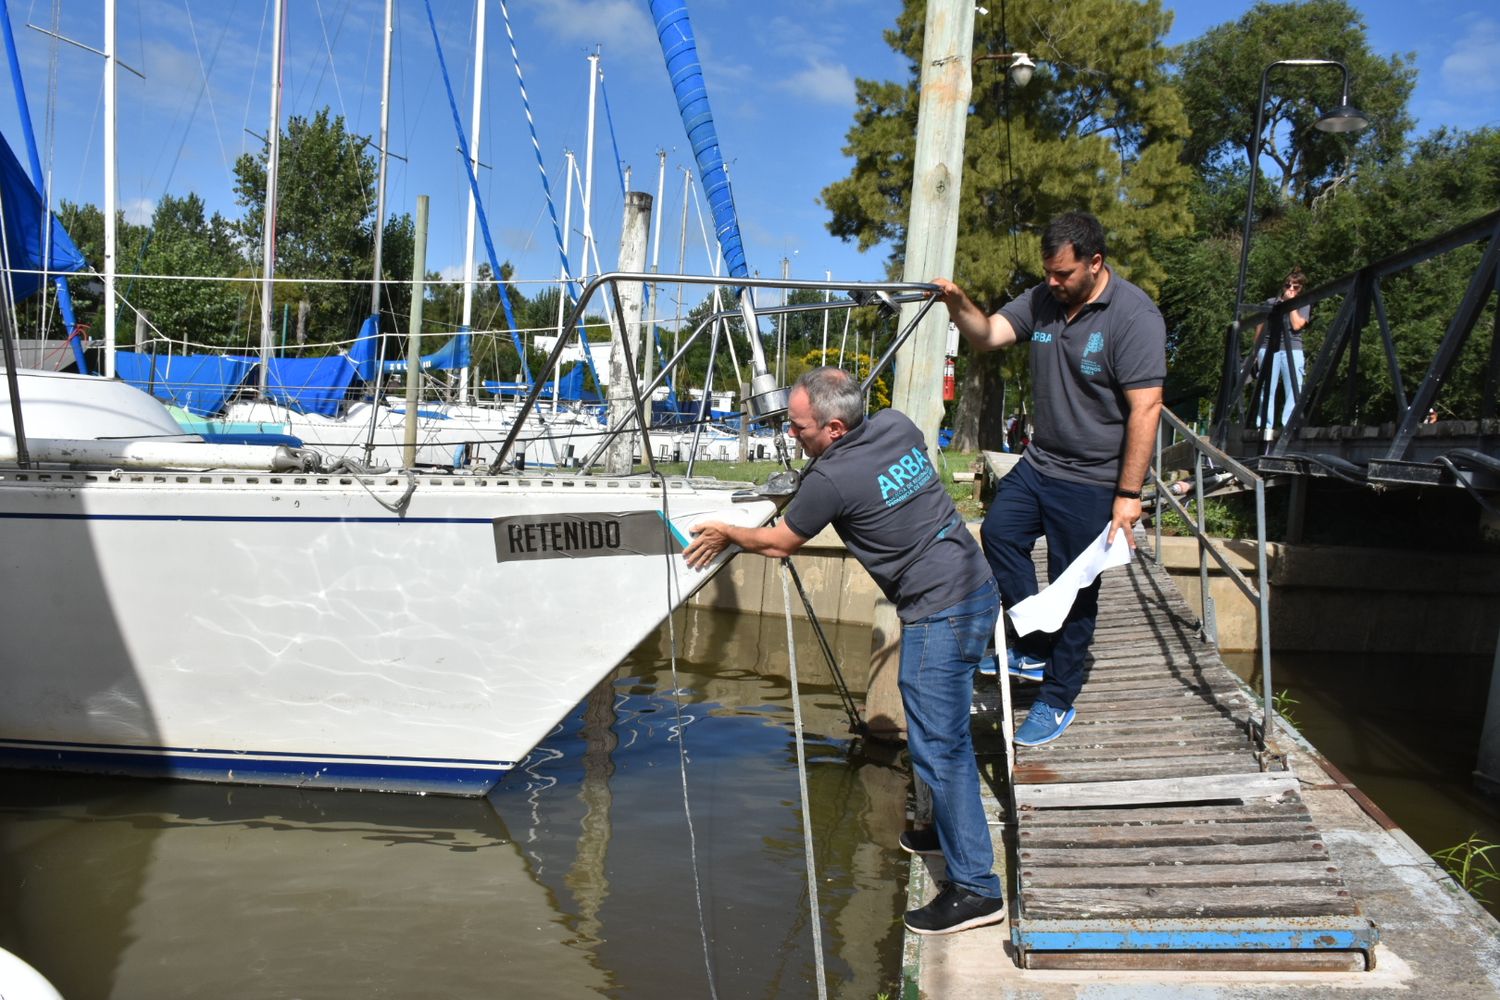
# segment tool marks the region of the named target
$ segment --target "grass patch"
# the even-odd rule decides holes
[[[1475,833],[1461,843],[1433,853],[1433,857],[1442,863],[1445,868],[1472,897],[1482,903],[1489,904],[1488,892],[1496,882],[1500,882],[1500,874],[1496,862],[1500,855],[1500,844],[1490,843]]]

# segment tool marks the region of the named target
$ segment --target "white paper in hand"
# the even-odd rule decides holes
[[[1118,532],[1112,545],[1107,543],[1110,526],[1106,526],[1095,541],[1048,586],[1039,593],[1016,604],[1007,611],[1018,635],[1026,635],[1034,631],[1053,632],[1061,627],[1079,591],[1088,586],[1106,569],[1131,562],[1132,552],[1124,529]]]

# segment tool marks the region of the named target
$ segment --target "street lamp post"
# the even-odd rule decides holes
[[[1234,394],[1239,391],[1238,381],[1240,340],[1240,315],[1244,300],[1257,180],[1268,80],[1271,70],[1280,66],[1320,67],[1336,67],[1342,74],[1341,100],[1339,106],[1321,117],[1313,126],[1321,131],[1335,133],[1359,131],[1368,126],[1368,118],[1348,103],[1348,69],[1343,62],[1327,59],[1284,59],[1269,64],[1262,72],[1250,153],[1248,192],[1232,319],[1226,352],[1223,386],[1220,403],[1221,420],[1227,423]]]

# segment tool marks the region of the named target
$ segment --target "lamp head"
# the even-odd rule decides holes
[[[1018,87],[1024,87],[1031,81],[1035,68],[1035,63],[1026,52],[1015,52],[1012,58],[1009,70],[1009,77],[1012,83]]]
[[[1321,131],[1331,133],[1344,133],[1361,131],[1371,123],[1365,114],[1348,103],[1346,96],[1339,106],[1321,117],[1314,123],[1314,127]]]

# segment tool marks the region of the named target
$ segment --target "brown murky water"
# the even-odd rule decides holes
[[[680,615],[678,675],[674,684],[665,629],[646,643],[487,799],[477,801],[0,773],[0,944],[38,966],[70,1000],[101,998],[619,997],[716,996],[791,997],[816,995],[783,620],[697,611]],[[898,979],[905,857],[894,845],[904,822],[907,773],[891,756],[877,756],[853,741],[820,658],[804,629],[798,642],[824,947],[833,995],[870,998]],[[842,662],[859,667],[868,655],[868,629],[848,628],[833,631]],[[680,751],[685,739],[691,827],[685,811]]]

